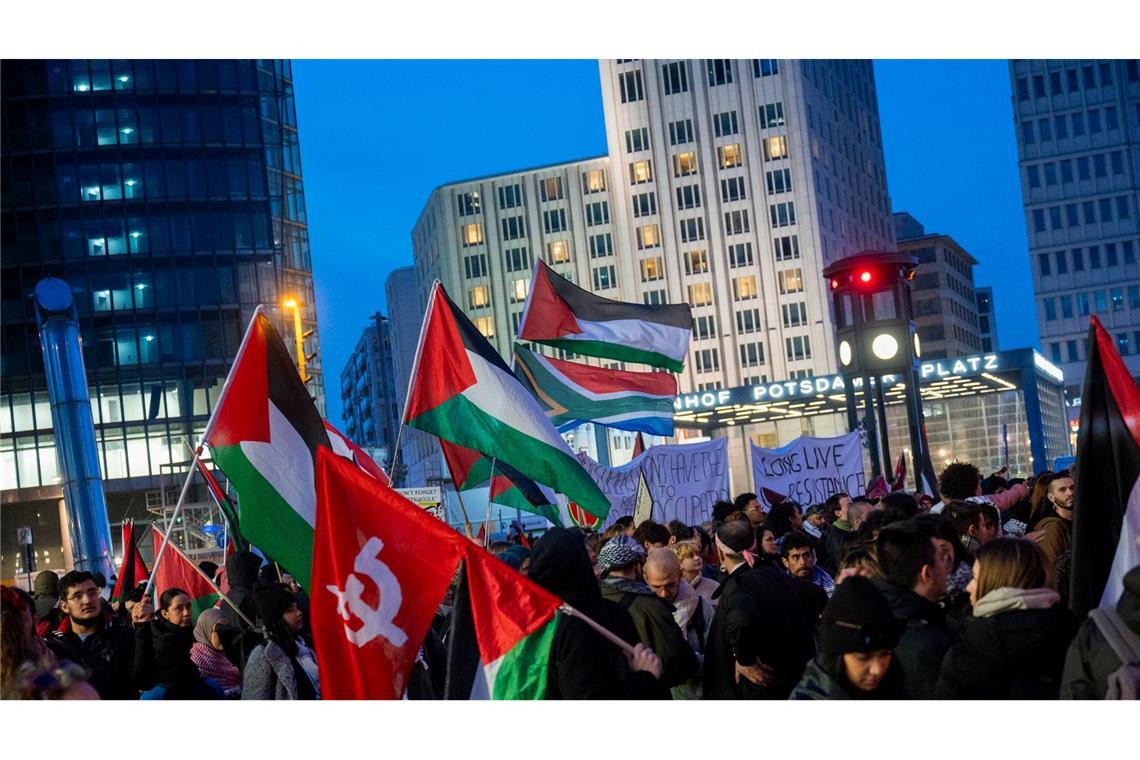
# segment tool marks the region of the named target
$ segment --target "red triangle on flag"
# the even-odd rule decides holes
[[[219,591],[197,566],[173,542],[169,542],[161,557],[161,561],[153,568],[153,600],[157,611],[161,594],[171,588],[179,588],[189,596],[195,616],[204,609],[214,605],[220,595]],[[155,554],[157,558],[163,544],[163,533],[152,523],[152,533]]]
[[[321,447],[317,459],[317,503],[310,601],[315,648],[321,667],[322,695],[335,699],[398,699],[404,695],[410,674],[430,622],[453,577],[467,541],[449,527],[332,451]]]
[[[635,441],[631,458],[636,458],[645,452],[645,442],[642,433],[638,431]]]
[[[437,283],[433,289],[427,312],[423,336],[420,343],[420,355],[413,374],[415,379],[407,405],[406,422],[458,395],[478,381],[466,356],[466,350],[454,317]]]
[[[122,600],[128,592],[136,587],[140,582],[145,581],[149,578],[149,572],[139,551],[133,529],[134,525],[133,520],[127,520],[122,525],[122,557],[116,581],[111,594],[111,602]]]
[[[268,320],[263,314],[257,314],[247,333],[245,341],[235,360],[235,366],[220,407],[215,412],[209,443],[212,449],[236,444],[242,441],[270,441],[268,409],[266,401],[269,397],[268,384],[267,328],[272,329]]]
[[[551,270],[545,262],[540,259],[536,265],[524,317],[519,336],[519,340],[539,340],[556,338],[567,335],[578,334],[582,332],[576,318],[564,300],[557,292],[551,279]]]

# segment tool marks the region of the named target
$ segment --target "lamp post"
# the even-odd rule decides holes
[[[925,430],[918,375],[921,348],[913,318],[910,284],[916,274],[917,258],[906,253],[869,251],[857,254],[831,264],[824,271],[833,300],[840,371],[845,381],[849,428],[856,429],[859,422],[856,386],[862,390],[864,412],[863,421],[867,434],[872,464],[872,479],[891,470],[891,453],[886,421],[884,392],[882,382],[884,376],[902,377],[905,387],[905,400],[914,474],[920,486],[924,477],[932,490],[934,478]]]
[[[283,301],[282,307],[293,310],[293,328],[296,351],[298,369],[302,382],[307,384],[310,379],[306,371],[306,362],[310,357],[306,356],[304,348],[304,341],[311,335],[312,331],[303,331],[301,319],[301,302],[294,298],[288,298]]]

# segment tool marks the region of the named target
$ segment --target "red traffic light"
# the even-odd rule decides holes
[[[871,282],[873,278],[872,272],[869,270],[863,270],[858,274],[858,278],[860,282],[866,284]]]
[[[840,284],[838,279],[832,278],[830,281],[830,287],[834,290],[839,288]]]

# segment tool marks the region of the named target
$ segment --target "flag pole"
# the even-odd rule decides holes
[[[617,636],[607,629],[567,603],[560,604],[559,610],[565,614],[580,619],[613,644],[619,648],[626,654],[632,657],[636,650],[627,642]]]
[[[207,580],[210,585],[219,595],[224,600],[230,605],[244,622],[252,628],[256,627],[255,622],[242,612],[238,607],[197,564],[193,563],[188,557],[182,554],[182,558],[202,577]],[[158,568],[158,563],[156,559],[151,577],[154,577]],[[179,551],[176,546],[175,551]],[[166,542],[164,539],[164,547]]]
[[[404,406],[391,460],[393,469],[395,469],[402,438],[402,433],[406,423],[408,410],[410,406],[411,394],[415,379],[418,373],[427,327],[429,323],[437,294],[441,286],[439,279],[434,281],[422,322],[415,356],[409,377]]]
[[[164,532],[162,545],[156,555],[153,566],[159,565],[169,542],[170,527],[174,525],[184,503],[204,445],[216,422],[217,412],[222,406],[233,380],[234,373],[247,346],[257,319],[264,311],[264,306],[259,304],[255,309],[234,361],[230,368],[216,403],[211,413],[189,466],[182,490],[173,512]],[[150,595],[154,582],[154,574],[152,573],[144,590],[144,597]]]
[[[485,524],[484,548],[488,548],[490,543],[490,535],[491,533],[490,524],[492,517],[492,493],[494,485],[495,473],[495,468],[497,461],[497,457],[493,457],[491,462],[490,475],[490,479],[488,495],[488,502],[486,514]]]

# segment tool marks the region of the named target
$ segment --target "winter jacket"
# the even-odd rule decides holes
[[[1086,619],[1081,624],[1069,647],[1064,663],[1060,695],[1060,699],[1090,699],[1103,700],[1105,696],[1108,676],[1122,666],[1122,662],[1110,646],[1094,620]],[[1127,572],[1123,580],[1124,589],[1115,607],[1116,611],[1130,630],[1140,636],[1140,565]]]
[[[602,598],[617,603],[628,609],[638,634],[638,639],[660,657],[663,667],[662,680],[667,687],[678,686],[698,674],[699,665],[695,655],[672,616],[674,611],[671,605],[656,596],[652,590],[644,583],[611,576],[601,583]]]
[[[815,654],[814,629],[828,597],[823,591],[809,582],[791,577],[771,564],[758,564],[754,567],[741,566],[732,572],[718,590],[719,601],[707,644],[704,666],[704,695],[706,699],[786,699],[798,681],[806,663]],[[774,669],[774,679],[766,686],[757,686],[743,677],[737,683],[735,665],[749,666],[756,664],[757,660]]]
[[[243,684],[241,698],[245,700],[285,700],[314,699],[318,696],[314,686],[297,661],[275,642],[268,640],[253,650],[248,659],[243,675]]]
[[[91,672],[89,682],[102,699],[137,699],[141,690],[146,687],[141,668],[136,662],[136,634],[132,629],[120,625],[107,618],[95,632],[82,639],[71,630],[70,618],[65,617],[61,625],[46,638],[47,645],[58,660],[70,660]]]
[[[681,578],[679,582],[677,595],[673,602],[673,619],[693,651],[700,667],[685,683],[671,688],[673,699],[700,699],[703,692],[701,677],[705,652],[714,614],[714,609],[711,603],[697,592],[688,582]]]
[[[1058,516],[1050,516],[1040,521],[1035,528],[1043,533],[1038,543],[1046,558],[1047,566],[1054,572],[1054,583],[1056,582],[1055,573],[1058,561],[1062,556],[1071,550],[1072,544],[1072,521],[1063,519]]]
[[[795,700],[847,700],[856,699],[855,693],[826,671],[818,656],[808,663],[801,678],[788,699]],[[887,674],[876,690],[864,696],[863,699],[906,699],[901,670],[896,658],[892,658],[891,664]]]
[[[1059,604],[1059,595],[1047,589],[1016,589],[1000,588],[985,595],[975,607],[975,613],[981,613],[996,600],[1005,603],[1001,611],[981,617],[976,616],[965,624],[944,658],[934,695],[940,699],[1054,699],[1058,697],[1065,654],[1077,628],[1075,617]]]
[[[903,672],[905,689],[914,699],[933,699],[943,659],[953,642],[953,637],[942,610],[938,605],[920,596],[911,590],[896,585],[882,578],[876,578],[872,581],[887,600],[896,616],[906,619],[907,627],[894,651]]]
[[[857,540],[857,534],[851,530],[845,521],[837,520],[824,537],[823,542],[825,549],[820,553],[818,561],[831,573],[837,574],[840,565],[846,553]]]
[[[136,628],[136,672],[144,692],[155,690],[153,694],[144,694],[143,699],[217,699],[222,697],[222,689],[214,684],[207,685],[190,657],[190,649],[194,643],[193,628],[179,626],[159,616],[154,618],[150,623]]]
[[[227,596],[250,621],[257,621],[257,611],[254,603],[252,589],[258,582],[258,573],[262,559],[248,550],[239,551],[227,558],[226,562],[225,575],[228,586]],[[245,630],[250,626],[233,609],[228,602],[223,601],[220,607],[227,615],[233,624]]]

